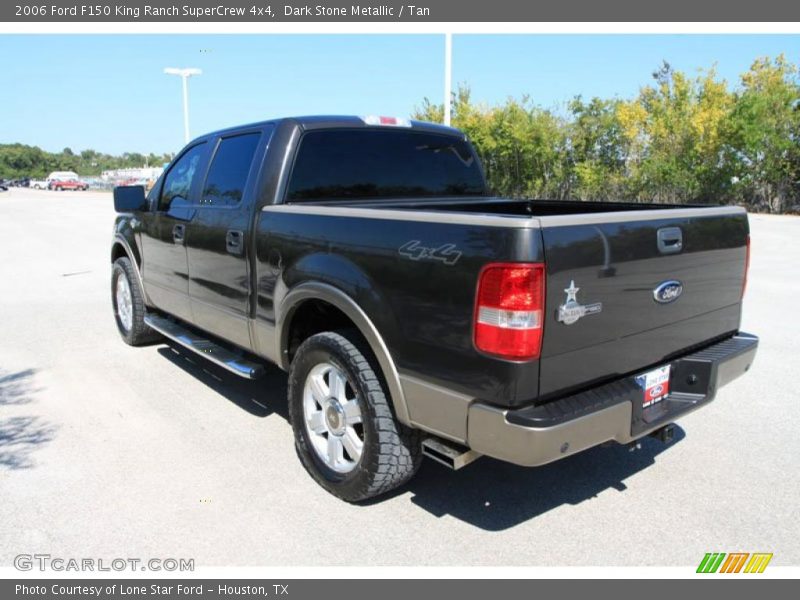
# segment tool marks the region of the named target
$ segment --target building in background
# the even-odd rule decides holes
[[[101,179],[105,181],[113,182],[135,180],[154,180],[158,178],[163,171],[163,167],[143,167],[139,168],[125,168],[108,170],[101,172]]]
[[[103,171],[100,176],[100,180],[94,183],[92,187],[110,188],[115,186],[134,185],[141,185],[145,187],[146,192],[148,193],[164,170],[164,166],[160,167],[122,168]]]

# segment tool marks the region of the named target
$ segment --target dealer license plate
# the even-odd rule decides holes
[[[669,394],[670,365],[666,365],[636,377],[636,381],[643,390],[643,407],[648,407],[666,398]]]

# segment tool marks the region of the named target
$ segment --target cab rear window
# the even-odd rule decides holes
[[[290,181],[287,200],[292,202],[360,199],[445,197],[450,196],[486,196],[484,177],[474,152],[468,143],[456,137],[416,131],[392,129],[314,130],[306,133],[302,139]]]

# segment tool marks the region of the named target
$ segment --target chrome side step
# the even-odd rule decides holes
[[[247,379],[257,379],[264,374],[264,367],[256,362],[250,361],[214,342],[199,335],[177,323],[169,319],[149,313],[144,319],[145,323],[151,328],[173,341],[233,373]]]
[[[428,437],[422,441],[422,451],[423,455],[452,469],[457,470],[469,464],[482,456],[482,455],[470,449],[455,443],[432,437]]]

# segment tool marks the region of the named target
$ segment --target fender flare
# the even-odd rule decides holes
[[[369,317],[354,299],[341,290],[329,284],[318,282],[304,282],[291,289],[281,303],[276,325],[277,356],[281,357],[281,367],[288,371],[288,346],[289,324],[296,309],[306,300],[322,300],[334,306],[345,314],[353,323],[366,340],[377,360],[387,384],[397,419],[406,426],[411,426],[408,408],[398,372],[387,346],[377,328]]]
[[[144,285],[138,261],[137,261],[136,256],[127,239],[119,233],[115,233],[113,239],[111,254],[113,259],[114,249],[117,245],[121,246],[123,250],[129,259],[134,269],[140,290],[142,291],[146,305],[150,304]]]

